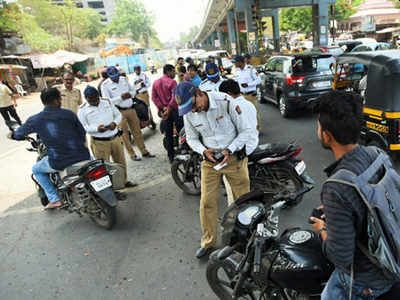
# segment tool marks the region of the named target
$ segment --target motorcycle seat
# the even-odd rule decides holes
[[[250,160],[248,161],[257,161],[264,158],[269,157],[273,158],[276,157],[282,156],[286,154],[292,150],[294,146],[293,144],[292,144],[267,143],[269,144],[263,144],[258,146],[253,153],[249,155],[248,159]]]
[[[79,162],[67,167],[67,168],[59,172],[61,178],[63,178],[67,176],[76,175],[79,170],[85,165],[91,161],[89,160],[85,160],[80,162]]]

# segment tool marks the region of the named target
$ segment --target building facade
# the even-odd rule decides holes
[[[109,23],[111,20],[116,7],[116,1],[114,0],[75,0],[77,7],[85,8],[89,8],[93,9],[98,12],[101,16],[101,21],[105,24]],[[59,5],[63,5],[64,4],[64,0],[53,0],[52,2],[55,4]]]

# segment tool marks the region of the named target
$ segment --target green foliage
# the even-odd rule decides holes
[[[280,21],[280,26],[281,30],[286,31],[290,30],[292,31],[296,31],[308,34],[312,32],[312,28],[313,24],[312,19],[312,11],[311,7],[300,7],[298,8],[284,8],[281,10]]]
[[[336,0],[335,9],[335,19],[339,21],[347,20],[349,17],[355,13],[357,8],[363,1],[361,0],[351,0],[353,1],[345,0]]]
[[[19,23],[19,32],[22,36],[25,43],[29,45],[33,49],[42,51],[47,52],[52,52],[64,48],[66,43],[61,37],[52,35],[47,32],[39,26],[32,16],[26,14],[22,14]]]
[[[77,8],[75,4],[72,0],[66,0],[64,5],[55,5],[49,0],[19,0],[17,5],[7,5],[8,10],[0,10],[0,31],[11,30],[16,32],[21,35],[25,42],[35,50],[47,52],[63,48],[74,49],[74,41],[78,38],[82,38],[94,40],[102,31],[104,27],[101,23],[101,17],[97,12],[91,9],[87,9]]]
[[[156,34],[153,28],[153,16],[147,12],[142,2],[138,0],[117,0],[115,13],[113,18],[107,29],[108,33],[113,34],[120,37],[127,36],[136,41],[141,41],[145,43],[145,44],[149,44],[152,38],[156,36]]]
[[[400,1],[398,0],[389,0],[394,3],[395,7],[400,9]]]
[[[17,26],[15,20],[16,16],[19,12],[18,6],[14,4],[9,4],[0,9],[0,32],[5,31],[15,31],[17,30]]]

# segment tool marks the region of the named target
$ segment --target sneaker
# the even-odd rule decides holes
[[[131,159],[134,161],[141,161],[141,158],[136,155],[131,155]]]

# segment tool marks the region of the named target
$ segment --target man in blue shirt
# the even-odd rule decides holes
[[[49,173],[57,172],[57,170],[62,170],[69,166],[78,162],[90,159],[90,154],[85,144],[86,140],[86,133],[78,118],[71,110],[61,109],[61,93],[55,88],[43,89],[40,96],[44,107],[43,111],[30,117],[26,122],[12,133],[11,138],[17,140],[24,140],[26,136],[32,133],[37,133],[47,148],[48,155],[34,165],[32,169],[33,175],[45,192],[50,203],[45,208],[56,208],[61,206],[62,204],[56,188],[49,178]]]

